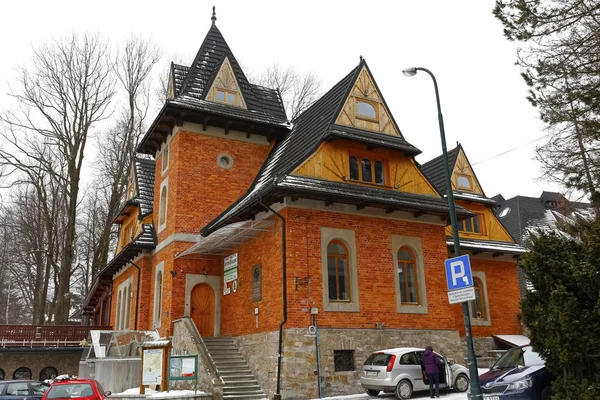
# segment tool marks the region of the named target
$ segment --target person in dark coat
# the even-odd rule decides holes
[[[430,390],[430,397],[434,399],[434,395],[433,386],[435,382],[435,397],[439,397],[439,373],[440,361],[436,354],[433,351],[432,347],[428,346],[424,352],[422,360],[424,368],[428,378]]]

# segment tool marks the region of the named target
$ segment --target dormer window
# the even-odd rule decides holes
[[[384,165],[383,161],[364,157],[350,156],[349,160],[350,180],[359,181],[367,183],[375,183],[381,185],[385,185],[384,170]],[[360,167],[358,166],[360,161]]]
[[[356,117],[358,118],[376,122],[378,122],[378,117],[377,108],[375,104],[364,100],[358,99],[356,105]]]
[[[235,105],[236,101],[236,94],[233,92],[228,91],[221,89],[216,89],[216,100],[222,102],[229,104]]]
[[[472,190],[471,178],[469,176],[465,175],[457,175],[457,187],[460,189],[468,190]]]

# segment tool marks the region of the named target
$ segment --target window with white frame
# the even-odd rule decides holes
[[[162,303],[163,299],[163,284],[164,266],[164,262],[162,262],[157,265],[155,273],[154,299],[153,325],[156,328],[160,327],[161,325]]]
[[[158,232],[161,232],[166,226],[167,219],[168,201],[168,177],[161,183],[160,190],[159,205],[158,228]]]
[[[164,145],[162,152],[161,170],[161,174],[164,174],[167,170],[169,166],[170,152],[170,142],[168,139],[167,141]]]
[[[395,288],[396,288],[396,312],[401,313],[425,314],[428,312],[424,270],[424,262],[421,239],[417,237],[413,237],[397,235],[392,235],[392,248]]]
[[[489,326],[491,325],[491,320],[490,316],[486,282],[485,273],[480,271],[472,271],[475,294],[476,298],[468,303],[471,320],[472,325]]]
[[[321,227],[321,241],[323,292],[323,311],[354,312],[359,312],[358,294],[357,267],[355,231],[350,230]]]

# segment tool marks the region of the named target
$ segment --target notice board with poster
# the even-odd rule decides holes
[[[231,255],[224,258],[224,282],[227,283],[238,279],[238,252]]]

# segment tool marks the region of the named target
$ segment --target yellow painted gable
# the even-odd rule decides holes
[[[471,202],[467,202],[457,199],[456,204],[465,208],[478,215],[480,222],[482,232],[480,233],[464,232],[459,230],[459,237],[463,238],[485,240],[500,241],[514,243],[513,239],[500,222],[490,207],[483,204]],[[446,233],[448,236],[452,236],[452,231],[451,226],[446,226]],[[461,222],[459,222],[459,227],[461,226]]]
[[[373,80],[367,69],[364,65],[341,111],[336,120],[336,124],[348,126],[387,134],[395,136],[400,136],[399,130],[394,123],[388,109],[386,108],[380,93],[379,93]],[[367,102],[376,108],[377,118],[373,119],[362,118],[357,115],[357,103],[361,101]]]
[[[229,59],[226,57],[222,64],[218,73],[207,95],[206,99],[211,101],[225,104],[247,109],[243,96],[236,78],[231,66]],[[223,91],[227,93],[235,94],[235,101],[232,103],[219,100],[217,95],[219,91]]]
[[[414,160],[406,156],[399,151],[381,148],[369,150],[365,145],[346,140],[337,140],[322,143],[316,151],[291,174],[295,175],[304,176],[339,182],[346,182],[350,184],[359,184],[411,193],[432,195],[439,197],[437,192],[416,166]],[[385,164],[384,176],[386,182],[382,185],[356,182],[349,180],[349,159],[351,155],[360,158],[368,158],[373,162],[377,159]]]
[[[454,168],[452,172],[452,184],[453,190],[458,191],[472,192],[477,194],[484,195],[483,191],[464,152],[462,148],[460,148]],[[471,188],[469,189],[463,186],[459,186],[459,178],[465,178],[470,182]],[[462,180],[464,183],[464,179]]]

